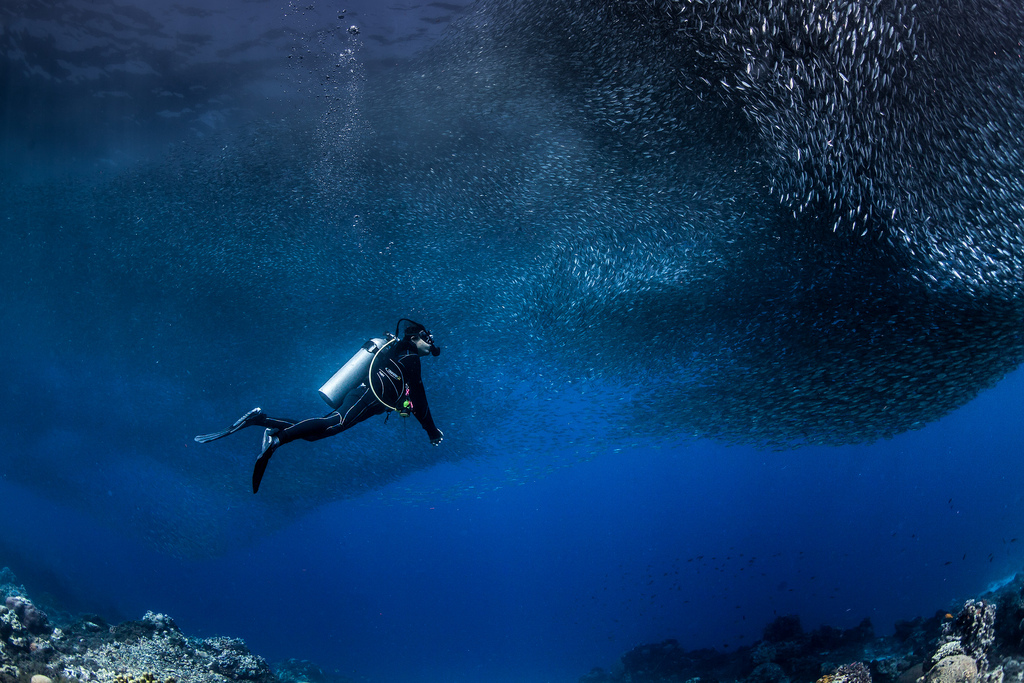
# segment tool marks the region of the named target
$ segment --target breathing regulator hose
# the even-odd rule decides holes
[[[399,340],[398,336],[402,321],[406,322],[426,332],[426,327],[416,321],[406,318],[402,318],[397,321],[394,335],[385,331],[388,341],[377,350],[371,361],[368,372],[368,383],[376,399],[388,409],[396,411],[405,418],[410,414],[412,406],[408,398],[409,390],[403,375],[401,395],[403,396],[400,407],[390,405],[376,392],[373,382],[373,373],[377,358],[387,347]],[[427,340],[430,344],[431,355],[436,356],[440,355],[440,348],[434,344],[427,330]]]
[[[385,333],[390,339],[378,349],[371,361],[368,372],[368,384],[376,399],[383,405],[390,410],[398,410],[398,408],[387,403],[376,391],[374,387],[373,378],[374,366],[379,355],[390,345],[398,341],[397,336]],[[402,381],[403,385],[402,393],[405,394],[406,386],[403,375]]]

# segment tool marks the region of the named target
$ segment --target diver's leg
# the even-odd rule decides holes
[[[269,462],[277,448],[286,443],[299,439],[314,441],[329,436],[339,430],[331,431],[343,422],[342,415],[336,411],[322,418],[313,418],[294,423],[288,424],[282,428],[274,428],[269,426],[264,433],[261,453],[254,466],[252,478],[253,494],[257,493]]]
[[[339,409],[324,417],[304,420],[277,433],[281,443],[285,443],[299,439],[314,441],[338,434],[373,415],[383,413],[383,408],[367,387],[361,386],[347,393]]]
[[[313,418],[297,422],[267,419],[267,428],[263,436],[261,453],[255,464],[252,479],[253,494],[257,493],[268,464],[276,449],[285,443],[301,438],[309,441],[313,441],[329,435],[327,429],[341,421],[341,416],[335,412],[321,418]],[[273,426],[271,422],[277,423],[283,426]]]
[[[338,411],[341,418],[339,423],[329,428],[323,436],[331,436],[338,434],[371,417],[383,413],[384,408],[366,385],[361,385],[348,393]]]
[[[283,430],[295,425],[299,421],[280,418],[274,418],[263,414],[253,424],[263,427],[278,430]]]
[[[280,443],[287,443],[299,439],[310,441],[315,441],[330,435],[329,430],[341,422],[341,417],[338,412],[333,412],[323,417],[306,419],[285,428],[278,432],[276,436],[280,439]]]
[[[264,435],[262,452],[255,464],[252,478],[253,492],[257,492],[270,459],[277,448],[286,443],[299,439],[314,441],[341,433],[356,424],[370,417],[384,412],[384,408],[368,388],[361,386],[351,391],[347,394],[338,410],[322,418],[313,418],[290,424],[278,431],[269,424],[270,418],[266,418],[268,428]]]

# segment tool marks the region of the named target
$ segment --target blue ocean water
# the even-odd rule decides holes
[[[269,661],[303,657],[354,681],[571,681],[640,644],[676,637],[685,648],[749,646],[778,615],[798,614],[805,626],[853,627],[866,617],[884,634],[898,621],[944,610],[1020,569],[1024,427],[1019,229],[1012,220],[1019,178],[999,164],[1019,149],[1019,137],[958,159],[1011,195],[971,231],[944,205],[877,157],[876,179],[908,192],[907,211],[878,224],[875,208],[853,216],[875,239],[834,230],[831,212],[787,203],[794,186],[822,180],[811,168],[789,179],[759,127],[770,99],[748,102],[686,86],[720,72],[666,47],[676,33],[590,3],[435,3],[411,9],[246,3],[110,5],[85,2],[19,3],[3,9],[3,340],[0,559],[41,603],[116,621],[164,611],[190,636],[236,635]],[[424,361],[424,382],[445,441],[434,449],[413,419],[375,419],[329,442],[290,444],[275,456],[258,497],[248,487],[260,436],[252,429],[211,445],[192,442],[259,404],[273,414],[323,415],[316,389],[362,343],[406,316],[425,321],[446,351]],[[1019,114],[964,95],[1006,133]],[[930,66],[949,48],[924,13]],[[870,111],[875,90],[846,103]]]
[[[393,502],[386,493],[328,505],[242,549],[205,561],[178,560],[18,486],[4,483],[5,555],[35,595],[51,593],[83,610],[136,619],[147,610],[167,612],[189,635],[237,635],[272,662],[298,656],[357,680],[574,680],[594,666],[612,667],[622,653],[637,645],[673,637],[689,648],[751,645],[776,615],[798,613],[807,629],[821,624],[850,628],[869,617],[880,634],[891,633],[893,622],[940,611],[1020,568],[1020,460],[1022,375],[1019,371],[960,411],[918,432],[868,447],[816,448],[780,453],[702,443],[611,453],[528,482],[492,484],[502,458],[469,466],[440,466],[392,485],[430,493],[420,503]],[[451,498],[437,491],[474,488]]]

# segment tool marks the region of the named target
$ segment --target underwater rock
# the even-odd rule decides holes
[[[6,604],[0,607],[0,647],[7,647],[22,651],[38,651],[46,649],[47,641],[45,637],[52,634],[57,638],[61,637],[61,632],[50,625],[47,616],[23,596],[12,596],[7,598]]]
[[[160,634],[168,638],[185,638],[173,620],[168,616],[161,613],[154,613],[148,610],[141,620],[124,622],[113,627],[111,631],[118,640],[127,641],[151,637]],[[87,628],[92,629],[90,622],[82,624]]]
[[[1024,658],[1010,656],[1004,658],[1001,662],[1000,666],[1004,675],[1004,680],[1013,681],[1019,681],[1024,680]]]
[[[210,671],[236,681],[253,681],[259,683],[271,683],[276,680],[268,664],[262,658],[252,654],[241,639],[222,637],[207,638],[196,645],[196,649],[209,655],[212,660],[209,665]]]
[[[764,628],[762,634],[763,640],[769,643],[776,643],[797,640],[803,635],[803,630],[798,615],[784,615],[778,617]]]
[[[1002,648],[1020,649],[1024,647],[1024,575],[1017,575],[1011,582],[1000,588],[994,597],[996,604],[997,612],[1001,617],[995,621],[994,632],[996,645]]]
[[[789,679],[782,667],[774,663],[770,662],[758,665],[745,679],[747,683],[789,683]]]
[[[47,615],[26,598],[19,596],[11,596],[7,598],[5,603],[7,608],[13,610],[17,617],[28,631],[33,634],[39,635],[51,633],[53,628],[50,624]]]
[[[289,659],[274,666],[274,672],[281,683],[327,683],[327,678],[322,669],[314,663],[307,660]]]
[[[971,657],[961,654],[957,654],[944,657],[934,664],[925,677],[926,683],[972,683],[978,674],[978,668],[975,662]]]
[[[861,662],[848,663],[838,667],[835,672],[818,679],[818,683],[872,683],[872,678],[870,672],[867,666]]]
[[[65,643],[62,629],[52,627],[46,615],[29,600],[22,589],[19,594],[10,594],[0,609],[0,681],[7,683],[26,679],[21,674],[34,674],[57,656],[57,647]],[[15,583],[13,576],[5,569],[5,581],[11,584]]]
[[[14,612],[5,606],[0,607],[0,639],[8,646],[20,649],[27,649],[29,642],[27,635],[27,631]]]

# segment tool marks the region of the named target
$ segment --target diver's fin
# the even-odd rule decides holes
[[[257,493],[262,479],[269,461],[277,447],[280,445],[280,440],[275,436],[276,430],[268,430],[264,433],[263,450],[260,456],[255,463],[252,479],[253,494]]]
[[[203,435],[194,436],[194,441],[198,443],[205,443],[228,436],[241,429],[252,425],[255,419],[262,414],[261,408],[257,407],[248,412],[240,418],[228,428],[219,432]]]
[[[269,461],[272,452],[262,454],[255,463],[252,479],[253,494],[257,493],[262,479]]]

